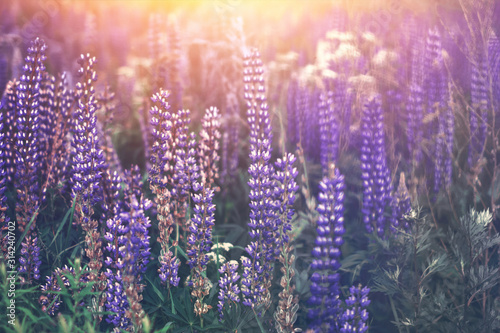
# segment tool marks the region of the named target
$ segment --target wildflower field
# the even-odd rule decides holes
[[[208,1],[138,0],[5,0],[0,6],[0,333],[21,332],[230,332],[234,333],[269,332],[398,332],[500,332],[500,2],[493,0],[399,1],[329,0],[302,1],[218,0]]]

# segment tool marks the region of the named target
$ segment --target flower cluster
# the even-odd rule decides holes
[[[171,116],[169,111],[170,106],[167,100],[169,92],[161,89],[158,93],[153,94],[152,99],[153,104],[150,110],[153,145],[151,149],[150,158],[149,180],[151,189],[156,196],[155,200],[157,207],[157,211],[159,235],[158,240],[161,245],[161,250],[159,258],[160,267],[158,270],[161,280],[169,285],[177,286],[179,282],[178,274],[179,260],[174,256],[170,246],[170,239],[174,223],[173,217],[171,214],[171,193],[167,187],[167,181],[164,177],[163,171],[168,169],[168,160],[169,142],[171,139],[171,135],[170,131],[172,127]]]
[[[277,213],[276,226],[277,230],[275,256],[277,256],[282,266],[281,271],[283,275],[279,284],[283,289],[279,294],[280,301],[275,316],[278,332],[292,332],[298,308],[298,296],[292,296],[295,288],[292,282],[295,275],[294,265],[295,257],[292,253],[293,248],[290,241],[290,233],[292,229],[291,222],[294,212],[292,207],[295,201],[295,195],[298,189],[295,179],[299,173],[293,165],[297,158],[292,154],[287,154],[282,159],[278,159],[275,164],[276,168],[276,172],[274,176],[275,182],[275,190],[274,194],[276,203]]]
[[[195,192],[192,197],[194,204],[194,215],[191,221],[189,228],[190,233],[187,240],[188,246],[187,253],[189,257],[188,263],[191,269],[190,285],[193,287],[192,295],[197,298],[195,305],[195,313],[200,316],[208,311],[208,306],[203,303],[203,298],[208,295],[207,282],[204,274],[209,258],[207,254],[210,250],[212,242],[212,230],[215,220],[214,218],[215,206],[212,202],[214,194],[213,189],[208,188],[206,184],[202,184],[195,182],[192,187]]]
[[[76,88],[77,107],[74,114],[75,122],[73,137],[73,175],[72,180],[73,190],[72,194],[76,201],[77,221],[85,233],[86,254],[89,259],[90,280],[95,282],[98,278],[102,283],[105,277],[100,272],[102,265],[102,242],[97,220],[93,217],[94,213],[94,206],[102,200],[101,180],[104,169],[104,156],[99,143],[96,112],[97,108],[97,101],[95,97],[94,82],[98,79],[94,67],[96,59],[88,54],[82,54],[78,62],[81,66],[78,73],[81,77],[81,81],[77,83]],[[98,288],[103,288],[105,284],[101,284]]]
[[[3,118],[4,118],[3,113],[0,113],[0,256],[0,263],[6,261],[9,256],[8,251],[9,244],[8,243],[8,237],[9,225],[10,219],[5,213],[7,209],[7,198],[5,194],[6,190],[7,180],[8,180],[7,176],[6,163],[4,159],[6,154],[7,146],[5,133],[3,132],[4,124]],[[0,109],[3,107],[0,101]]]
[[[206,184],[207,187],[213,188],[216,193],[220,190],[215,184],[219,177],[219,167],[218,169],[219,156],[218,152],[219,148],[221,135],[219,131],[220,125],[220,114],[217,108],[213,107],[207,109],[202,121],[202,125],[203,129],[200,133],[199,156],[200,174],[202,178],[202,182]]]
[[[340,267],[339,259],[341,254],[340,247],[343,243],[344,225],[344,177],[334,165],[330,163],[329,172],[329,176],[324,178],[320,184],[319,204],[317,210],[320,215],[317,224],[317,232],[316,245],[312,251],[313,259],[311,267],[314,273],[311,277],[311,297],[308,302],[313,308],[309,310],[308,316],[312,321],[312,326],[317,328],[326,325],[331,328],[336,327],[336,321],[340,312],[339,287],[339,275],[337,272]]]
[[[422,158],[422,151],[420,143],[422,142],[423,134],[423,92],[419,85],[413,84],[410,89],[407,106],[408,123],[407,127],[408,147],[411,159],[418,163]]]
[[[249,168],[250,179],[248,183],[250,187],[250,222],[249,222],[251,241],[246,250],[251,257],[243,259],[242,263],[244,267],[242,282],[243,304],[253,306],[267,301],[270,281],[274,258],[272,249],[274,240],[273,235],[275,227],[275,221],[273,193],[273,178],[274,170],[269,161],[271,157],[271,151],[272,133],[265,93],[262,63],[258,52],[254,49],[245,59],[244,79],[245,85],[245,97],[248,109],[247,114],[250,127],[250,156],[251,164]]]
[[[338,156],[339,138],[339,134],[338,121],[335,117],[335,105],[333,101],[333,92],[321,93],[319,100],[319,121],[320,143],[320,150],[321,148],[320,159],[324,174],[328,173],[328,164],[336,161]]]
[[[370,303],[368,296],[370,289],[367,287],[362,288],[361,285],[357,287],[353,285],[350,289],[350,295],[346,302],[347,308],[343,314],[341,320],[343,324],[340,330],[341,333],[351,333],[357,332],[362,333],[368,330],[367,322],[368,318],[368,313],[366,309]]]
[[[237,261],[230,261],[223,264],[219,269],[219,273],[223,274],[219,280],[219,288],[220,288],[218,297],[219,301],[217,307],[218,307],[219,317],[221,321],[224,319],[224,315],[223,310],[226,305],[230,308],[233,303],[238,303],[240,300],[239,296],[240,290],[238,286],[238,281],[240,278],[239,274],[237,273],[238,265]]]
[[[470,111],[470,134],[471,140],[469,146],[469,153],[468,158],[469,166],[473,167],[483,153],[487,136],[488,114],[488,110],[491,104],[488,91],[489,87],[488,62],[481,53],[475,57],[472,67],[471,84],[471,101],[472,107]]]
[[[39,149],[43,139],[41,129],[40,100],[41,86],[45,72],[45,67],[43,63],[46,59],[45,52],[47,48],[43,40],[36,38],[30,45],[23,69],[25,73],[21,76],[17,91],[17,103],[16,107],[17,119],[17,130],[15,142],[16,149],[15,158],[15,185],[18,195],[18,200],[16,206],[16,219],[19,230],[23,231],[31,224],[23,241],[20,261],[21,265],[20,271],[26,274],[21,277],[28,283],[39,278],[39,253],[38,238],[35,234],[35,228],[42,191],[39,181],[42,170],[42,158],[43,152]]]
[[[42,310],[53,317],[57,313],[62,302],[60,295],[58,294],[62,289],[62,287],[69,288],[78,287],[79,293],[88,281],[88,270],[82,270],[77,273],[73,267],[69,267],[66,265],[62,268],[57,268],[51,275],[46,277],[46,283],[41,286],[42,294],[39,299],[39,302],[42,306]],[[76,278],[78,274],[78,278],[77,285],[72,286],[69,277]],[[79,306],[84,306],[84,303],[82,302]],[[74,292],[74,288],[70,291]]]
[[[363,130],[363,144],[361,152],[361,164],[363,187],[363,209],[362,207],[363,219],[367,232],[371,233],[374,229],[380,237],[383,233],[389,220],[384,213],[386,208],[392,202],[391,193],[391,176],[390,171],[387,165],[384,135],[383,120],[383,115],[379,98],[375,97],[365,105],[363,112],[362,128]]]

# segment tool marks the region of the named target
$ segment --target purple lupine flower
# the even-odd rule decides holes
[[[295,287],[293,283],[293,279],[295,272],[293,267],[295,256],[291,253],[293,248],[290,242],[290,233],[292,229],[291,222],[294,212],[292,207],[295,201],[295,196],[298,186],[295,180],[298,174],[297,170],[293,165],[296,159],[293,154],[287,154],[281,159],[277,159],[276,166],[274,193],[277,211],[276,226],[275,255],[279,260],[282,265],[281,271],[284,272],[279,285],[283,288],[279,295],[280,299],[275,313],[276,325],[279,332],[293,332],[294,320],[298,307],[298,297],[293,295]]]
[[[131,312],[135,311],[130,304],[134,301],[129,299],[126,291],[131,285],[140,292],[142,287],[138,284],[142,279],[146,266],[150,259],[149,230],[151,225],[149,219],[144,215],[145,210],[149,209],[151,203],[146,200],[140,200],[139,202],[135,196],[127,196],[131,200],[129,203],[130,211],[120,213],[120,215],[107,221],[107,231],[104,237],[107,242],[106,250],[109,254],[105,262],[108,267],[105,274],[108,280],[106,290],[106,310],[115,313],[108,316],[107,321],[114,324],[117,327],[126,330],[131,327],[133,320]]]
[[[158,224],[159,234],[158,241],[161,245],[161,250],[159,258],[160,267],[158,270],[161,281],[170,285],[177,286],[179,282],[178,271],[180,262],[173,254],[169,243],[174,223],[173,217],[171,213],[171,193],[167,187],[167,182],[164,178],[164,170],[168,167],[169,159],[168,152],[171,140],[172,116],[169,111],[170,106],[167,100],[170,92],[160,89],[160,91],[152,96],[153,105],[150,110],[151,118],[151,126],[153,142],[150,157],[149,181],[151,190],[156,196],[155,200],[157,207]]]
[[[73,175],[72,179],[73,187],[72,195],[77,201],[77,221],[85,232],[86,247],[85,251],[89,259],[90,280],[102,279],[103,275],[99,273],[102,267],[102,243],[97,221],[93,218],[94,206],[102,200],[102,190],[100,185],[105,161],[103,153],[100,148],[97,127],[96,109],[97,104],[93,82],[97,81],[97,74],[93,68],[96,61],[95,57],[83,53],[78,61],[81,67],[78,72],[82,79],[76,86],[76,94],[78,105],[74,115],[75,119],[73,142],[74,153],[73,158]],[[100,288],[104,285],[96,286]]]
[[[68,135],[74,125],[74,121],[70,114],[71,106],[74,98],[73,93],[67,86],[66,74],[64,73],[58,77],[54,95],[54,103],[53,105],[55,118],[54,122],[55,130],[54,128],[53,151],[53,157],[50,158],[52,163],[51,170],[52,175],[49,179],[52,187],[56,187],[60,194],[66,193],[70,187],[68,183],[71,179],[70,171],[71,141]]]
[[[106,301],[105,306],[105,310],[114,313],[107,315],[106,322],[114,325],[115,329],[127,330],[131,328],[132,324],[131,320],[126,317],[126,313],[130,308],[127,298],[123,289],[123,279],[122,272],[119,270],[114,273],[108,269],[105,274],[107,278],[107,285],[105,293]]]
[[[341,320],[343,324],[340,330],[341,333],[351,333],[358,332],[362,333],[368,330],[367,322],[368,318],[368,313],[366,309],[370,303],[368,296],[370,289],[367,287],[362,288],[360,284],[358,287],[352,286],[350,289],[350,294],[349,298],[345,301],[347,308],[342,316]]]
[[[297,158],[292,154],[290,153],[285,155],[282,159],[278,159],[275,163],[276,169],[274,176],[275,183],[274,190],[274,197],[276,204],[276,213],[277,217],[276,222],[277,231],[278,233],[273,241],[275,242],[274,247],[276,258],[280,253],[283,246],[289,242],[289,233],[292,229],[291,222],[294,213],[294,209],[292,207],[295,201],[295,195],[298,189],[298,186],[295,180],[298,174],[297,170],[293,165]]]
[[[421,144],[423,136],[423,101],[421,88],[415,84],[411,84],[410,91],[408,98],[407,109],[408,120],[407,118],[407,129],[408,147],[411,159],[418,163],[422,158],[422,149]]]
[[[295,130],[297,143],[301,143],[304,148],[305,146],[306,127],[305,125],[306,123],[308,98],[307,87],[302,86],[298,82],[295,98],[295,106],[296,110],[295,113],[296,117],[295,124],[296,125]]]
[[[239,274],[237,272],[238,267],[238,263],[234,261],[230,261],[223,264],[219,269],[219,273],[223,274],[219,280],[219,288],[220,288],[218,297],[219,301],[217,306],[219,314],[219,319],[221,322],[224,318],[223,310],[225,306],[230,308],[233,303],[238,303],[240,300],[239,296],[240,290],[237,283],[240,278]]]
[[[16,111],[18,104],[18,90],[20,82],[14,79],[14,80],[8,82],[7,84],[5,93],[2,99],[2,108],[4,117],[3,119],[4,125],[3,129],[5,146],[5,152],[3,156],[5,163],[6,174],[8,183],[12,184],[15,176],[16,162],[16,150],[14,149],[17,135],[17,121],[18,115]]]
[[[126,212],[131,210],[130,202],[134,201],[135,198],[139,203],[142,197],[142,192],[143,182],[141,173],[139,167],[136,165],[131,165],[130,169],[126,169],[124,172],[125,187],[124,192],[124,199],[126,206]]]
[[[365,105],[363,112],[362,124],[363,134],[363,144],[361,152],[361,164],[363,188],[363,209],[362,207],[363,219],[367,232],[371,233],[375,229],[379,236],[383,235],[386,225],[390,221],[384,214],[385,209],[392,201],[391,194],[392,190],[391,181],[391,174],[387,165],[386,158],[383,123],[383,116],[380,99],[379,97],[375,97]]]
[[[454,130],[453,125],[453,116],[451,108],[448,103],[450,95],[448,89],[448,78],[443,58],[440,51],[434,63],[434,70],[435,76],[434,80],[437,82],[436,101],[437,105],[433,105],[439,112],[436,142],[434,149],[434,192],[438,193],[441,188],[448,183],[451,178],[451,172],[449,175],[446,171],[452,172],[446,168],[453,163],[450,161],[453,144],[453,134]],[[450,116],[452,121],[450,124]]]
[[[61,302],[59,295],[48,292],[50,291],[54,291],[58,292],[61,291],[61,287],[59,285],[55,274],[46,277],[46,283],[41,286],[42,293],[47,294],[40,297],[39,301],[42,306],[42,310],[51,316],[54,316],[58,312]]]
[[[49,276],[46,277],[46,284],[40,286],[42,291],[42,295],[39,299],[39,302],[42,306],[42,310],[52,316],[53,316],[58,312],[61,302],[60,295],[53,292],[60,292],[63,285],[67,288],[73,287],[69,281],[68,276],[76,277],[75,271],[73,267],[69,267],[66,265],[62,268],[56,268],[54,272]],[[89,275],[87,269],[80,273],[80,278],[78,282],[82,283],[82,285],[89,281]],[[77,306],[86,306],[83,301]],[[58,283],[60,278],[62,285]],[[83,289],[83,287],[79,290]]]
[[[102,212],[101,214],[100,221],[104,224],[108,219],[121,213],[124,209],[124,204],[120,197],[121,184],[122,180],[117,170],[111,172],[107,167],[103,173],[101,182],[102,192],[102,197],[103,199],[101,203]]]
[[[442,57],[441,37],[437,28],[433,29],[429,29],[426,42],[426,46],[424,64],[424,82],[423,86],[424,90],[424,95],[427,99],[426,103],[427,109],[427,115],[436,112],[436,108],[440,103],[441,99],[440,88]],[[427,130],[425,134],[431,137],[436,134],[436,126],[435,122],[430,122],[427,126]]]
[[[78,73],[83,79],[76,85],[76,96],[78,100],[78,105],[74,115],[76,119],[74,129],[73,145],[75,151],[73,165],[73,196],[80,196],[83,203],[86,207],[83,212],[88,218],[89,214],[88,207],[94,205],[102,199],[100,191],[100,180],[102,177],[104,161],[104,156],[103,152],[100,148],[97,130],[97,120],[96,116],[97,104],[93,82],[97,81],[97,74],[93,68],[96,61],[95,57],[92,57],[88,54],[84,55],[82,54],[78,62],[81,66]]]
[[[500,41],[498,37],[492,37],[488,41],[488,56],[489,65],[491,76],[491,81],[493,84],[492,88],[493,98],[492,102],[494,110],[497,110],[500,105]],[[500,113],[495,114],[496,118],[495,122],[496,124],[500,123]]]
[[[115,106],[114,101],[115,95],[109,86],[106,86],[101,94],[97,98],[100,111],[97,112],[98,119],[98,123],[100,126],[98,130],[100,141],[105,154],[106,164],[111,170],[117,171],[119,175],[123,175],[123,169],[120,160],[116,151],[114,148],[112,140],[112,125],[115,114]]]
[[[483,153],[487,135],[488,109],[490,105],[489,94],[489,87],[488,64],[483,55],[478,55],[472,65],[471,90],[471,102],[472,106],[470,112],[470,132],[471,138],[469,148],[468,162],[470,167],[472,167],[477,163],[479,158]]]
[[[446,189],[450,188],[452,180],[453,170],[453,148],[455,127],[455,123],[453,111],[451,105],[446,106],[445,121],[446,121],[445,130],[445,152],[444,175],[444,185]]]
[[[292,79],[289,84],[288,88],[287,97],[287,115],[288,129],[287,133],[288,137],[288,141],[294,144],[298,143],[298,135],[296,132],[296,124],[298,120],[298,117],[296,103],[296,97],[298,89],[298,85],[297,81]]]
[[[141,331],[142,323],[145,313],[140,303],[142,299],[142,292],[145,286],[141,284],[142,276],[145,272],[147,263],[151,254],[150,249],[148,231],[151,225],[149,219],[144,214],[145,209],[150,208],[144,205],[145,201],[141,199],[141,204],[134,202],[130,203],[133,208],[129,214],[130,218],[129,223],[129,230],[126,236],[127,240],[125,247],[124,267],[122,271],[124,291],[129,304],[130,310],[126,312],[126,316],[131,320],[135,331]]]
[[[8,73],[8,69],[9,67],[7,58],[5,54],[1,53],[0,56],[0,98],[2,97],[6,88],[7,84],[9,80]]]
[[[320,100],[320,129],[321,163],[324,175],[328,173],[328,164],[336,161],[338,156],[339,138],[338,118],[336,118],[336,111],[337,107],[335,103],[333,92],[329,91],[322,96]]]
[[[40,248],[38,245],[38,237],[33,237],[27,234],[25,238],[21,244],[21,248],[19,260],[20,265],[19,270],[20,273],[25,273],[28,277],[27,281],[29,282],[32,278],[36,280],[40,279],[40,273],[39,268],[41,263],[40,256]]]
[[[196,182],[192,184],[194,193],[192,199],[194,203],[194,215],[189,226],[190,233],[187,241],[188,245],[187,254],[189,258],[188,263],[191,269],[191,273],[189,285],[193,288],[192,294],[197,298],[194,310],[196,314],[200,316],[208,311],[207,305],[203,303],[203,298],[208,295],[210,288],[207,288],[207,280],[204,275],[209,258],[207,253],[210,252],[212,241],[212,229],[214,225],[214,220],[215,206],[212,202],[214,194],[214,190],[208,187],[208,184]]]
[[[170,178],[172,183],[172,195],[175,199],[175,205],[179,206],[174,208],[174,214],[178,214],[180,219],[185,218],[185,203],[189,196],[189,192],[191,184],[188,178],[188,165],[185,160],[189,157],[188,127],[190,122],[190,110],[179,110],[178,112],[172,115],[172,133],[172,138],[176,137],[171,144],[172,148],[170,149],[175,149],[173,156],[175,156],[174,166],[172,170]]]
[[[312,326],[318,328],[324,325],[332,329],[336,326],[336,322],[337,318],[340,313],[339,286],[339,275],[337,272],[340,267],[339,259],[341,254],[340,248],[343,243],[344,225],[344,177],[334,165],[330,163],[329,176],[324,178],[320,184],[320,193],[318,199],[319,204],[317,210],[320,215],[317,222],[317,232],[316,245],[313,249],[312,254],[314,258],[310,268],[314,272],[311,278],[311,297],[308,302],[313,308],[309,310],[308,316],[312,321]]]
[[[40,171],[43,175],[42,179],[45,179],[47,176],[50,160],[49,160],[53,147],[55,132],[55,116],[54,112],[55,88],[55,77],[45,72],[40,83],[39,97],[39,121],[40,123],[39,128],[40,132],[39,141],[39,146],[41,154],[41,166]],[[44,202],[46,198],[41,198],[42,202]]]
[[[235,176],[239,161],[239,151],[238,147],[239,143],[239,109],[237,105],[226,109],[224,125],[224,131],[222,141],[222,152],[221,163],[222,161],[221,181],[226,182],[231,178]]]
[[[170,138],[170,131],[172,126],[170,110],[170,106],[167,100],[170,94],[168,91],[161,90],[157,93],[153,94],[152,99],[153,104],[150,110],[151,119],[150,121],[153,143],[151,148],[150,159],[149,180],[152,185],[164,188],[166,184],[163,181],[163,177],[162,173],[165,168],[165,160],[164,156],[165,152],[168,148],[168,141]]]
[[[271,154],[272,131],[265,94],[262,63],[258,52],[254,49],[245,59],[244,79],[245,85],[245,97],[248,109],[247,114],[250,127],[250,156],[251,164],[249,168],[250,179],[248,183],[250,187],[250,222],[249,222],[251,242],[246,249],[250,257],[242,260],[244,271],[242,281],[243,304],[252,307],[267,301],[274,258],[269,256],[269,244],[273,241],[272,237],[275,230],[273,194],[272,189],[273,167],[269,162]]]
[[[318,131],[318,118],[314,116],[317,112],[318,103],[319,95],[319,89],[315,87],[312,91],[305,86],[304,91],[306,95],[305,106],[304,110],[305,116],[305,131],[303,141],[303,145],[306,149],[306,153],[312,160],[316,160],[316,154],[319,153],[316,146],[318,141],[319,137],[317,137]]]
[[[46,59],[45,52],[46,46],[42,39],[36,38],[30,45],[23,69],[24,73],[21,77],[17,92],[18,103],[17,108],[17,117],[16,150],[15,161],[16,165],[15,186],[18,191],[18,200],[16,206],[16,218],[20,231],[24,231],[29,222],[33,219],[31,226],[23,241],[20,260],[21,266],[20,271],[27,275],[21,278],[29,283],[34,279],[39,279],[39,267],[40,263],[39,256],[38,238],[35,234],[36,217],[40,203],[41,188],[38,179],[42,170],[42,153],[39,146],[42,142],[40,127],[40,90],[45,71],[43,63]]]
[[[200,174],[202,179],[202,183],[206,183],[206,186],[213,188],[216,193],[221,189],[215,184],[219,177],[219,166],[218,168],[220,139],[221,135],[219,131],[220,125],[220,114],[217,108],[211,106],[206,112],[202,120],[202,125],[203,129],[200,133],[199,152],[199,156]]]
[[[169,22],[168,37],[169,47],[171,56],[169,64],[169,72],[170,76],[168,80],[170,85],[169,89],[172,91],[172,106],[174,111],[182,109],[182,105],[183,89],[181,79],[181,69],[180,62],[181,56],[180,43],[179,30],[177,22],[173,20]]]
[[[5,196],[7,181],[7,171],[5,158],[7,146],[6,141],[6,136],[4,132],[4,116],[3,112],[0,112],[0,256],[1,254],[0,262],[4,262],[13,257],[9,255],[8,246],[8,235],[10,218],[6,215],[6,211],[8,208],[6,194]],[[3,107],[3,102],[0,102],[0,111]]]

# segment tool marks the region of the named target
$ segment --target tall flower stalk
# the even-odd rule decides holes
[[[101,291],[105,286],[103,282],[105,278],[101,271],[103,263],[102,240],[94,214],[94,206],[102,200],[102,195],[100,183],[104,169],[104,156],[99,144],[96,113],[97,103],[95,93],[94,82],[98,79],[94,67],[96,59],[88,54],[82,55],[78,61],[81,67],[78,72],[81,78],[76,87],[77,107],[74,114],[75,120],[73,143],[74,154],[73,159],[73,191],[72,195],[76,203],[76,220],[85,232],[85,252],[90,261],[88,265],[89,271],[89,281],[94,282],[100,282],[97,286]]]
[[[318,199],[319,203],[317,210],[320,215],[317,224],[317,230],[316,245],[313,249],[312,254],[314,258],[310,268],[314,272],[311,277],[311,297],[308,302],[312,307],[309,311],[308,316],[312,321],[312,327],[316,329],[323,328],[335,331],[338,327],[338,319],[341,313],[340,302],[339,276],[338,271],[340,267],[340,257],[341,253],[340,248],[343,243],[344,225],[344,177],[334,165],[330,164],[328,176],[324,178],[320,184],[320,193]]]
[[[250,127],[250,156],[251,164],[249,168],[250,179],[248,183],[250,187],[250,222],[249,222],[251,241],[246,250],[250,257],[242,259],[242,264],[244,268],[242,283],[243,304],[253,307],[259,304],[268,303],[270,299],[269,291],[272,275],[274,256],[273,248],[275,224],[273,194],[272,186],[274,170],[269,161],[271,157],[271,150],[272,134],[265,92],[262,63],[258,52],[254,49],[245,59],[244,79],[245,85],[245,98],[247,102],[247,114]]]
[[[169,286],[177,286],[179,282],[178,271],[180,262],[174,255],[171,248],[170,240],[174,225],[174,221],[171,212],[171,193],[167,186],[167,180],[164,176],[165,165],[169,162],[166,153],[169,148],[170,132],[172,125],[170,111],[169,113],[170,106],[167,100],[169,92],[161,89],[158,93],[153,94],[152,99],[153,104],[150,110],[151,118],[151,124],[153,143],[151,150],[149,176],[150,187],[155,196],[155,200],[157,207],[158,226],[159,232],[158,241],[161,246],[161,250],[159,259],[160,267],[158,271],[160,275],[160,279]]]
[[[292,229],[291,222],[294,212],[293,205],[295,201],[295,196],[298,186],[295,180],[298,174],[297,170],[293,165],[297,158],[292,154],[287,154],[282,159],[278,159],[276,163],[276,172],[274,176],[275,182],[274,193],[276,201],[276,206],[278,214],[276,222],[277,228],[277,240],[276,253],[282,266],[281,271],[283,275],[280,281],[280,285],[282,290],[279,294],[279,302],[278,307],[275,313],[276,327],[278,332],[285,332],[289,333],[294,332],[294,323],[297,317],[298,306],[298,296],[292,294],[296,288],[293,284],[293,279],[295,274],[294,265],[295,257],[292,253],[293,247],[290,241],[290,233]]]
[[[25,282],[29,283],[40,278],[39,269],[40,265],[38,239],[35,232],[36,221],[40,205],[41,187],[38,181],[42,171],[42,152],[40,148],[43,139],[40,127],[40,100],[41,86],[45,72],[45,67],[43,63],[46,59],[45,52],[46,46],[43,40],[36,38],[30,45],[23,69],[24,73],[17,88],[17,130],[15,142],[17,147],[15,155],[15,185],[18,195],[16,207],[16,218],[18,227],[21,232],[28,228],[26,235],[22,242],[20,262],[20,272],[23,273],[22,278]]]
[[[208,312],[210,306],[204,303],[204,299],[209,293],[211,286],[210,280],[205,276],[206,268],[209,258],[207,253],[210,252],[212,241],[212,230],[215,220],[214,218],[215,206],[212,202],[214,193],[213,189],[210,189],[206,183],[194,182],[193,189],[196,193],[193,194],[192,199],[194,203],[194,215],[191,221],[189,228],[190,233],[187,240],[188,246],[187,253],[189,257],[188,263],[191,269],[191,272],[189,284],[192,288],[192,296],[196,298],[194,309],[195,313],[200,317]]]
[[[392,190],[391,181],[391,175],[387,165],[385,143],[384,137],[383,116],[380,99],[377,96],[366,104],[363,111],[362,127],[363,131],[363,144],[361,152],[361,164],[363,188],[363,209],[362,207],[363,219],[367,232],[372,233],[375,229],[379,237],[383,235],[386,227],[389,222],[389,218],[385,215],[385,211],[392,201],[391,194]]]

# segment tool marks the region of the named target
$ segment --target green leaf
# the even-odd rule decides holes
[[[54,236],[52,241],[49,245],[48,247],[50,247],[54,242],[64,226],[69,217],[71,216],[71,221],[74,212],[76,200],[76,195],[73,201],[72,207],[68,210],[59,226]]]

